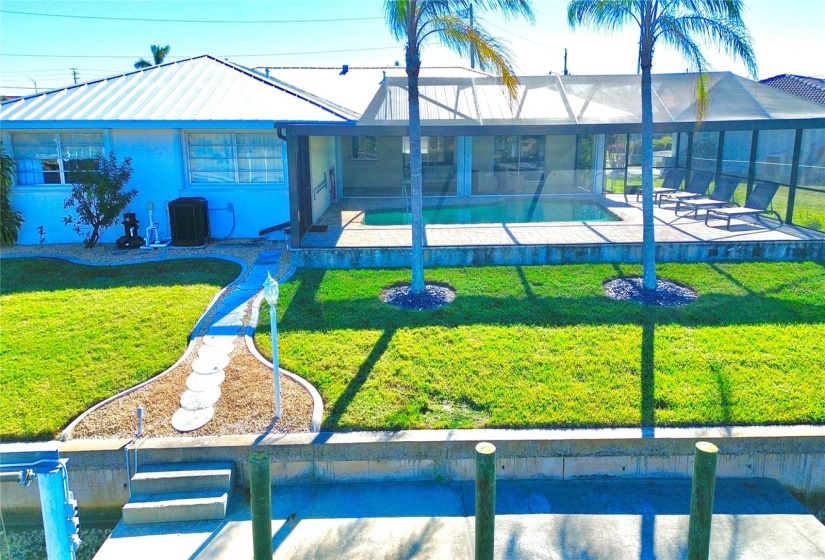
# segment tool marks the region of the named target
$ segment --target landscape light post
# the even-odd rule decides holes
[[[270,308],[270,316],[272,347],[272,354],[273,370],[275,393],[275,417],[277,421],[281,416],[281,390],[279,370],[279,364],[277,334],[277,303],[279,295],[279,288],[277,282],[268,271],[268,275],[263,285],[263,294]]]

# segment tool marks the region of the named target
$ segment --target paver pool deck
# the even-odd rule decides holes
[[[642,219],[641,204],[631,195],[626,203],[622,194],[611,194],[600,200],[608,210],[619,217],[621,221],[587,221],[581,222],[426,225],[425,246],[432,247],[549,245],[572,245],[642,243]],[[713,219],[706,226],[703,212],[696,218],[682,210],[677,216],[672,206],[654,207],[656,242],[663,243],[733,242],[788,242],[824,240],[825,233],[790,225],[782,225],[769,220],[757,222],[749,218],[732,220],[730,229],[726,229],[724,220]],[[327,210],[317,222],[328,227],[325,232],[308,232],[301,238],[301,246],[305,248],[343,247],[356,248],[389,247],[410,247],[410,226],[371,226],[362,224],[365,211],[390,205],[386,200],[344,199]],[[403,207],[403,200],[399,199],[395,205]]]
[[[473,559],[474,535],[474,483],[399,482],[274,486],[272,496],[274,559]],[[690,485],[690,480],[638,480],[498,481],[495,559],[662,559],[686,557]],[[778,483],[768,479],[721,479],[717,480],[710,557],[730,559],[782,558],[787,559],[825,559],[825,528]],[[95,560],[162,559],[223,560],[252,558],[251,522],[246,491],[237,491],[224,521],[129,526],[119,525],[98,553]]]

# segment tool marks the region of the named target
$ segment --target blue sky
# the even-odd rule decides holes
[[[319,66],[403,64],[403,47],[390,36],[383,18],[382,0],[239,0],[232,2],[212,0],[74,1],[2,0],[0,7],[0,94],[25,95],[38,91],[73,84],[72,68],[76,68],[79,82],[133,70],[133,63],[140,57],[150,58],[149,44],[171,45],[168,61],[208,53],[248,66]],[[563,71],[563,49],[568,48],[568,69],[575,74],[635,74],[637,34],[629,27],[625,33],[606,35],[585,29],[571,30],[566,22],[566,0],[536,0],[536,23],[532,26],[522,21],[507,21],[494,14],[480,14],[489,31],[508,44],[520,74],[532,75]],[[788,73],[825,77],[825,0],[746,0],[745,22],[751,31],[759,65],[759,78]],[[660,45],[654,57],[654,72],[680,72],[687,68],[679,55]],[[469,64],[434,44],[424,50],[424,65]],[[705,51],[715,70],[729,70],[746,76],[745,68],[710,47]],[[80,16],[72,18],[24,15],[13,11]],[[143,21],[139,19],[198,20],[202,22]]]

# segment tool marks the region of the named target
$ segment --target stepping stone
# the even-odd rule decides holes
[[[211,375],[202,375],[195,373],[189,375],[186,380],[186,388],[195,392],[206,392],[220,386],[225,379],[225,373],[222,371]]]
[[[195,430],[205,425],[214,415],[214,407],[210,407],[196,411],[192,411],[181,408],[176,411],[172,418],[172,424],[175,429],[181,432],[187,432]]]
[[[215,358],[199,357],[192,364],[192,371],[201,375],[211,375],[223,370],[229,363],[229,357],[226,355]]]
[[[234,346],[230,343],[229,343],[218,346],[207,346],[205,345],[200,347],[197,354],[199,358],[203,358],[215,360],[229,355],[234,350]]]
[[[209,346],[216,346],[218,347],[227,345],[231,345],[237,337],[236,335],[207,335],[202,337],[202,341],[204,345]]]
[[[206,391],[194,391],[188,390],[184,392],[180,400],[180,405],[183,409],[192,411],[204,409],[208,408],[215,404],[219,399],[221,395],[221,391],[219,387],[213,387]]]

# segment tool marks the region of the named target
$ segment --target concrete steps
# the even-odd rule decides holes
[[[123,508],[123,523],[127,525],[172,522],[212,520],[219,520],[225,517],[228,503],[233,487],[233,463],[193,463],[184,464],[146,465],[132,477],[132,495],[129,502]]]
[[[132,525],[154,523],[212,520],[219,520],[225,518],[228,499],[227,493],[218,494],[202,493],[191,493],[189,494],[164,494],[154,495],[144,501],[131,501],[124,506],[122,512],[124,525]]]
[[[177,464],[147,465],[132,477],[132,492],[139,495],[148,494],[195,492],[209,491],[220,489],[226,492],[230,492],[232,483],[233,463],[179,463]]]

